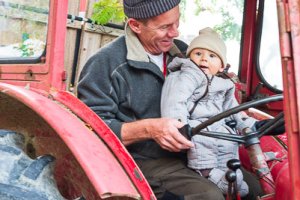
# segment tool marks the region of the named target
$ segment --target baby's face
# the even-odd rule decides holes
[[[209,74],[214,75],[218,73],[218,72],[222,72],[224,69],[222,62],[219,56],[213,52],[206,49],[198,48],[194,49],[193,49],[190,54],[190,59],[194,61],[204,72],[205,74]]]

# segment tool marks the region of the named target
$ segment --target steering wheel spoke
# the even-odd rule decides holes
[[[236,142],[244,144],[245,142],[245,137],[247,136],[241,135],[236,135],[225,133],[210,131],[201,131],[197,134],[205,136],[212,136],[213,134],[213,138],[228,140],[234,142]]]

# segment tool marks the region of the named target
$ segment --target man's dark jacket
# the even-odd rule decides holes
[[[99,116],[100,116],[116,135],[120,140],[120,131],[123,122],[131,122],[142,119],[153,118],[160,118],[160,106],[161,92],[164,81],[164,77],[159,67],[150,60],[143,47],[134,33],[128,26],[125,31],[125,35],[118,38],[99,50],[96,54],[91,57],[85,65],[81,73],[77,90],[79,98]],[[134,158],[156,158],[168,156],[177,156],[177,154],[164,150],[153,140],[147,140],[127,146],[127,148]],[[180,53],[175,44],[168,53],[169,59]]]

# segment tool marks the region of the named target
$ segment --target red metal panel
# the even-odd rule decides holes
[[[287,130],[288,140],[289,162],[291,178],[290,180],[291,190],[291,199],[295,200],[300,198],[300,148],[299,127],[300,99],[300,77],[295,75],[299,74],[300,64],[299,60],[300,54],[300,50],[299,46],[300,42],[299,32],[300,24],[300,7],[300,1],[296,0],[286,1],[288,0],[277,1],[280,24],[280,43],[282,59],[282,65],[284,89],[284,101],[285,121],[285,125]]]
[[[50,67],[50,72],[49,85],[56,88],[60,90],[65,89],[65,83],[63,80],[63,76],[65,72],[64,67],[64,49],[66,30],[67,16],[68,4],[68,0],[51,0],[51,9],[53,9],[54,13],[50,12],[49,21],[49,25],[48,38],[52,41],[47,41],[47,45],[51,46],[49,54],[50,54],[50,59],[49,63]],[[48,56],[48,51],[47,54]]]
[[[285,84],[289,89],[285,91],[286,97],[285,96],[286,109],[291,114],[291,118],[286,118],[288,129],[289,155],[291,177],[292,191],[293,200],[300,199],[300,135],[299,131],[300,129],[300,120],[299,116],[300,112],[300,76],[299,78],[300,70],[300,0],[289,0],[288,3],[289,12],[286,12],[286,14],[289,18],[288,19],[290,27],[292,56],[292,60],[286,62],[287,70],[285,74]]]
[[[79,17],[85,18],[86,16],[85,17],[87,6],[87,2],[88,4],[87,0],[80,0],[79,13]]]
[[[253,55],[255,44],[255,35],[256,27],[255,29],[256,23],[256,5],[257,1],[256,0],[252,1],[245,1],[244,21],[243,24],[243,42],[241,50],[242,54],[241,61],[240,65],[242,66],[241,70],[239,73],[239,77],[242,83],[244,83],[246,87],[246,98],[247,96],[248,98],[251,93],[251,84],[253,67]]]
[[[290,185],[285,183],[290,180],[288,164],[288,160],[287,157],[288,153],[281,143],[280,144],[276,138],[276,137],[269,136],[265,136],[260,139],[260,145],[263,152],[273,152],[275,155],[277,159],[272,160],[267,162],[273,178],[275,186],[275,194],[276,195],[269,199],[276,200],[289,200],[291,196],[290,191]],[[242,161],[243,165],[247,170],[252,171],[253,171],[252,167],[249,160],[249,157],[245,148],[240,148],[240,160]],[[273,184],[268,185],[268,182],[264,182],[265,186],[263,187],[271,187]]]
[[[107,147],[91,129],[75,115],[63,106],[52,100],[51,96],[48,98],[30,90],[15,86],[3,83],[0,83],[0,91],[23,103],[35,112],[49,124],[57,134],[57,137],[60,137],[68,147],[84,171],[101,198],[112,196],[126,196],[138,199],[140,196],[133,184],[115,157]]]
[[[60,102],[73,112],[92,128],[108,146],[114,153],[117,158],[127,172],[128,176],[130,177],[144,199],[155,199],[155,196],[147,182],[142,173],[139,169],[126,149],[115,135],[101,119],[89,108],[75,97],[69,93],[62,91],[50,91],[50,95],[56,100]]]
[[[292,196],[291,191],[293,187],[286,183],[288,183],[290,179],[290,175],[286,173],[289,171],[289,166],[288,162],[282,162],[284,163],[280,163],[280,168],[278,171],[278,175],[276,181],[275,179],[276,188],[275,199],[278,200],[291,200],[292,198]]]

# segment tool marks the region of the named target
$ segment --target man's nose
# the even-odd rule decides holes
[[[168,32],[169,37],[174,38],[179,36],[178,25],[174,24],[170,27],[170,28]]]

